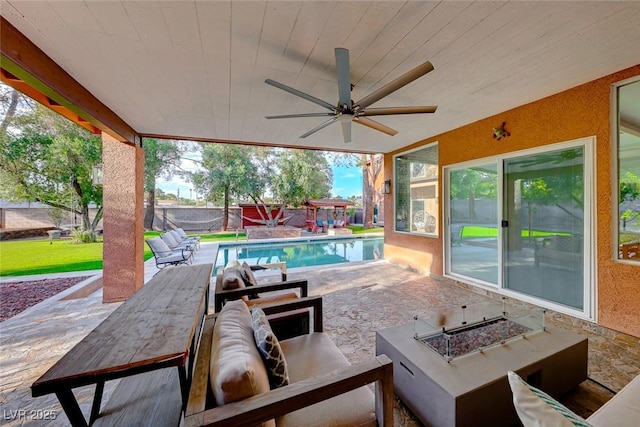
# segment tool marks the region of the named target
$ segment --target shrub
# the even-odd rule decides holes
[[[97,242],[97,236],[93,231],[74,230],[72,233],[72,239],[73,243],[93,243]]]

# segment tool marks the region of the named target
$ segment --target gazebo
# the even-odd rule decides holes
[[[346,225],[347,221],[347,217],[346,212],[347,208],[355,205],[352,201],[344,199],[308,199],[303,202],[303,204],[306,208],[306,221],[307,227],[310,231],[314,231],[318,225],[318,208],[333,208],[333,218],[337,221],[338,210],[342,209],[342,226]]]

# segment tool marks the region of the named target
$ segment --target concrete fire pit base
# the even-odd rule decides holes
[[[511,393],[506,376],[508,370],[513,370],[528,382],[554,396],[561,396],[578,385],[587,378],[587,360],[588,346],[587,339],[564,330],[547,326],[547,330],[488,349],[482,353],[468,354],[449,363],[441,356],[413,338],[414,324],[407,324],[378,331],[376,337],[376,354],[386,354],[393,362],[394,389],[397,394],[424,424],[437,427],[487,426],[510,427],[519,423],[513,406]]]
[[[294,227],[284,226],[273,228],[269,227],[257,226],[250,226],[245,228],[246,232],[247,240],[258,239],[285,238],[293,238],[301,236],[301,229]]]

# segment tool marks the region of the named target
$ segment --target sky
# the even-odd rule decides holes
[[[333,197],[340,196],[343,198],[347,198],[353,195],[358,196],[362,196],[362,171],[360,167],[356,166],[342,166],[332,165],[333,175],[333,186],[331,192]],[[196,195],[193,190],[193,185],[179,177],[174,177],[170,180],[157,180],[156,186],[161,189],[166,193],[172,193],[177,194],[178,188],[180,191],[180,197],[195,199]],[[183,169],[188,170],[195,170],[196,164],[188,160],[183,160],[182,165]],[[189,158],[196,153],[188,153],[185,157]]]

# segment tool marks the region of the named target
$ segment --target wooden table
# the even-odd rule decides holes
[[[32,385],[32,397],[55,393],[73,426],[88,426],[72,391],[73,388],[96,383],[96,390],[91,413],[90,424],[96,419],[99,414],[105,381],[121,378],[168,367],[178,367],[181,389],[184,403],[188,395],[195,352],[204,317],[208,310],[209,286],[213,264],[201,264],[163,269],[135,294],[118,308],[65,355]]]

